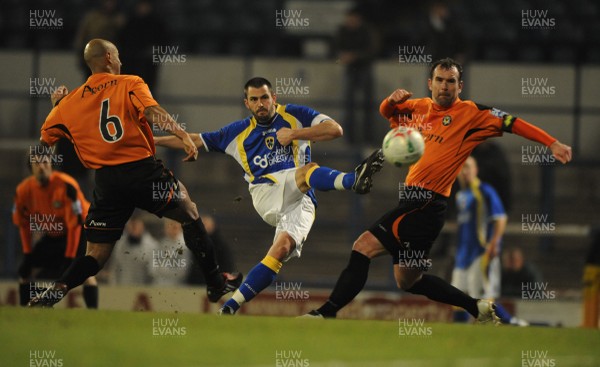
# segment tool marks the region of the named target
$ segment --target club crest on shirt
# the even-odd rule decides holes
[[[445,126],[448,126],[452,121],[452,117],[449,115],[445,115],[447,116],[444,116],[442,120],[442,124]]]
[[[57,208],[61,208],[62,204],[60,201],[53,201],[52,204],[53,207],[59,209]]]
[[[275,142],[275,140],[273,136],[269,136],[265,138],[265,143],[268,149],[271,150],[273,149]]]

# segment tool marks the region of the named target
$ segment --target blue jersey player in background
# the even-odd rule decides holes
[[[495,189],[490,185],[479,180],[477,162],[472,156],[466,160],[458,177],[461,188],[456,195],[456,199],[458,214],[458,236],[454,270],[452,274],[452,285],[475,298],[481,298],[494,299],[500,296],[501,284],[501,267],[500,258],[502,243],[502,237],[506,228],[507,216],[500,198]],[[496,303],[496,313],[503,323],[526,324],[524,321],[514,318],[500,305]],[[455,321],[468,321],[469,315],[465,310],[456,310],[455,315]]]
[[[220,314],[234,314],[244,302],[248,302],[274,281],[284,262],[293,257],[301,255],[302,248],[315,218],[316,199],[314,189],[322,191],[337,190],[351,190],[361,194],[369,192],[372,184],[372,175],[381,169],[383,162],[382,150],[376,150],[352,172],[346,173],[320,166],[311,161],[311,142],[331,140],[342,136],[342,128],[335,120],[308,107],[290,104],[286,105],[278,104],[270,82],[263,78],[257,77],[249,80],[244,87],[245,105],[252,114],[245,119],[231,123],[217,131],[191,135],[198,148],[204,147],[208,151],[225,153],[233,157],[243,169],[255,209],[265,222],[276,228],[274,240],[264,259],[250,271],[245,281],[220,310]],[[155,137],[155,144],[176,148],[180,146],[179,140],[168,137]]]

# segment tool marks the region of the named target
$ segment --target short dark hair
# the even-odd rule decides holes
[[[258,88],[260,88],[265,85],[267,86],[270,92],[272,92],[272,86],[270,82],[265,78],[261,77],[254,77],[247,81],[245,85],[244,86],[244,96],[247,97],[247,91],[249,87]]]
[[[430,71],[430,78],[433,79],[434,70],[435,70],[437,66],[439,66],[443,69],[448,70],[455,66],[458,71],[459,75],[458,76],[458,81],[461,81],[462,79],[463,70],[462,65],[453,59],[448,57],[435,61],[431,66]]]

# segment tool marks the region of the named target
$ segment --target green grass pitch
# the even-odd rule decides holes
[[[600,366],[600,331],[573,328],[499,327],[487,325],[423,324],[415,323],[411,325],[388,321],[328,320],[244,316],[222,317],[212,315],[169,313],[95,311],[80,309],[29,309],[0,306],[0,366],[55,366],[59,367],[102,366],[149,366],[184,367],[201,366],[336,366],[418,366],[543,366],[547,367],[578,366]]]

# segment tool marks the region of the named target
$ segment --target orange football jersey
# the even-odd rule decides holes
[[[76,254],[79,243],[83,221],[87,215],[90,205],[84,196],[77,182],[70,176],[61,172],[53,172],[50,176],[48,184],[44,187],[32,176],[25,179],[17,187],[12,216],[14,224],[19,227],[23,251],[25,254],[32,253],[31,236],[33,232],[54,237],[67,236],[67,241],[65,257],[74,258]]]
[[[52,146],[61,137],[67,138],[72,142],[82,164],[88,168],[96,169],[106,166],[112,166],[140,160],[156,154],[151,128],[143,115],[145,108],[158,105],[152,96],[147,86],[140,77],[132,75],[115,75],[108,73],[98,73],[90,76],[85,84],[74,90],[64,97],[57,106],[52,109],[41,129],[42,140]]]
[[[449,108],[444,108],[434,103],[431,98],[410,99],[398,105],[391,105],[386,97],[380,107],[380,111],[383,116],[390,121],[391,128],[400,124],[419,129],[425,141],[425,150],[423,156],[414,164],[410,167],[405,183],[410,186],[418,186],[448,197],[452,186],[464,163],[475,147],[486,139],[492,137],[500,136],[505,132],[514,132],[544,143],[548,144],[556,140],[551,137],[544,132],[511,115],[500,110],[479,105],[471,101],[465,101],[458,99]],[[534,134],[528,136],[520,131],[531,132],[535,129]],[[520,130],[516,128],[513,131],[513,125],[518,126]]]

